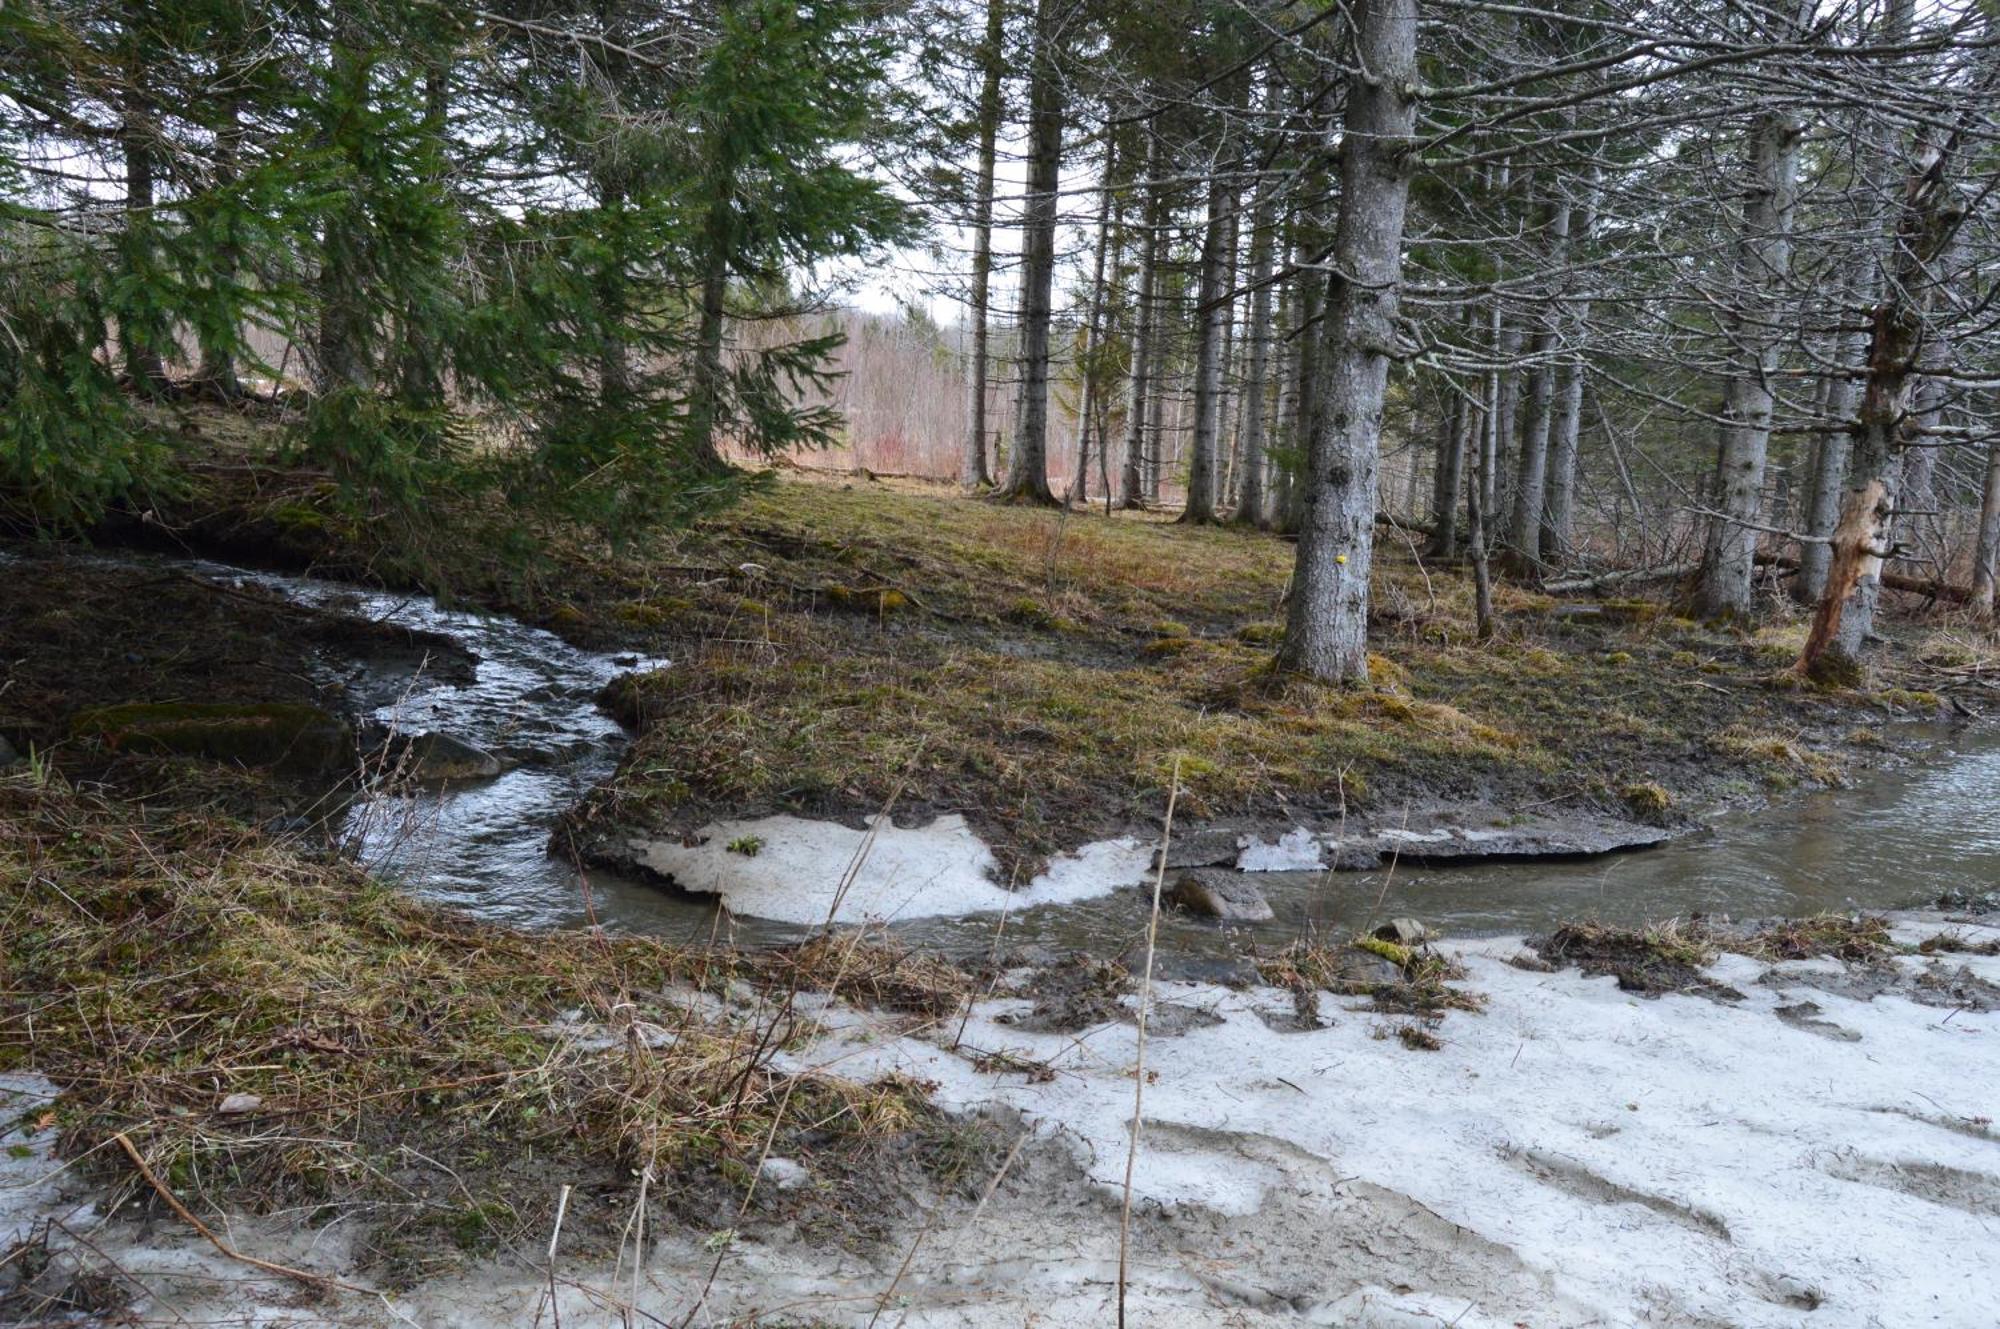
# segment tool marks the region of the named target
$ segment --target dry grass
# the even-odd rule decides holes
[[[124,1132],[173,1191],[196,1209],[363,1211],[372,1219],[374,1252],[393,1279],[544,1229],[556,1174],[594,1195],[570,1226],[578,1249],[613,1241],[635,1173],[654,1172],[661,1204],[744,1171],[770,1142],[809,1128],[828,1155],[911,1128],[927,1110],[905,1085],[862,1086],[774,1072],[769,1055],[798,1032],[784,1000],[737,1019],[709,1016],[690,998],[691,984],[729,972],[729,960],[637,939],[501,930],[414,902],[343,864],[318,862],[197,809],[150,811],[82,793],[41,772],[0,775],[0,1069],[40,1072],[58,1084],[61,1152],[130,1188],[129,1164],[106,1144]],[[850,976],[906,1001],[919,981],[908,966],[899,988],[866,963]]]
[[[1902,949],[1892,939],[1887,920],[1877,916],[1828,914],[1780,922],[1753,934],[1744,948],[1747,953],[1767,960],[1782,961],[1831,957],[1850,962],[1875,962]]]
[[[1555,965],[1574,965],[1587,974],[1616,976],[1620,988],[1652,995],[1685,991],[1716,992],[1724,990],[1701,973],[1717,956],[1714,937],[1700,921],[1674,919],[1634,929],[1598,923],[1565,923],[1536,947],[1543,960]]]

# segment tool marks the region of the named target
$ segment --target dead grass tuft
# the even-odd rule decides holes
[[[1877,961],[1897,951],[1887,921],[1879,916],[1823,914],[1810,917],[1780,922],[1753,934],[1748,940],[1747,953],[1769,960],[1782,961],[1831,957],[1852,962]]]

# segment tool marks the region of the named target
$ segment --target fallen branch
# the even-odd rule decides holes
[[[323,1290],[340,1290],[376,1296],[373,1290],[346,1283],[330,1277],[267,1261],[242,1253],[226,1242],[182,1204],[160,1180],[126,1134],[119,1131],[113,1136],[144,1179],[175,1213],[204,1237],[225,1257],[267,1272],[295,1280]]]
[[[1678,563],[1650,568],[1620,570],[1591,577],[1576,578],[1546,583],[1539,589],[1549,593],[1580,591],[1594,591],[1614,586],[1669,580],[1687,576],[1699,570],[1700,563]]]

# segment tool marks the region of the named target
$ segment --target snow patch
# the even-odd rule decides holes
[[[1379,1036],[1397,1021],[1354,1011],[1317,1032],[1277,1032],[1258,1016],[1273,995],[1188,984],[1159,984],[1154,999],[1200,1004],[1222,1020],[1151,1047],[1137,1195],[1166,1212],[1190,1205],[1239,1218],[1330,1187],[1336,1204],[1366,1193],[1401,1197],[1517,1259],[1556,1295],[1534,1324],[1727,1323],[1749,1329],[1795,1325],[1808,1306],[1821,1329],[1906,1324],[1991,1329],[1992,1214],[2000,1211],[2000,1164],[1987,1123],[2000,1115],[2000,1013],[1940,1012],[1888,994],[1868,1003],[1812,989],[1827,1017],[1861,1037],[1836,1043],[1776,1018],[1800,991],[1745,981],[1766,966],[1725,955],[1710,976],[1740,985],[1745,999],[1727,1004],[1681,995],[1651,1000],[1619,991],[1613,979],[1525,972],[1503,962],[1518,940],[1450,946],[1490,1004],[1482,1015],[1454,1014],[1439,1028],[1443,1050],[1417,1053]],[[858,1077],[897,1071],[934,1083],[946,1108],[1010,1110],[1066,1142],[1108,1197],[1119,1189],[1132,1104],[1135,1030],[1129,1025],[1050,1035],[1003,1023],[983,1004],[962,1034],[966,1047],[1002,1048],[1057,1072],[1044,1084],[978,1071],[972,1059],[918,1038],[887,1039],[859,1022],[807,1053]],[[1536,1308],[1502,1300],[1479,1307],[1505,1324]],[[1420,1302],[1427,1290],[1413,1273],[1399,1279]],[[1395,1308],[1420,1317],[1438,1301]]]
[[[703,829],[695,846],[668,839],[630,841],[638,862],[692,892],[717,895],[732,912],[794,924],[852,924],[1018,910],[1097,897],[1145,880],[1154,849],[1129,838],[1098,842],[1052,859],[1047,871],[1016,891],[997,882],[998,864],[990,850],[959,815],[950,814],[916,828],[899,828],[883,818],[874,819],[873,841],[861,855],[869,831],[786,815],[714,823]]]
[[[1275,845],[1252,839],[1243,848],[1236,865],[1238,871],[1249,872],[1310,871],[1326,867],[1321,840],[1307,829],[1297,828],[1281,836]]]

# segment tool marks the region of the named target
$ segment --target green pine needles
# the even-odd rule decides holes
[[[725,455],[760,455],[832,441],[840,421],[820,405],[837,336],[737,346],[741,328],[809,310],[813,274],[911,234],[911,213],[869,166],[886,144],[886,72],[895,49],[878,10],[846,0],[739,0],[686,10],[622,1],[479,15],[424,0],[316,0],[281,8],[224,0],[43,0],[0,10],[0,488],[39,523],[83,524],[152,481],[178,440],[136,404],[188,396],[267,398],[284,408],[295,448],[334,475],[359,511],[415,510],[441,487],[485,487],[616,534],[695,513],[737,487]]]

